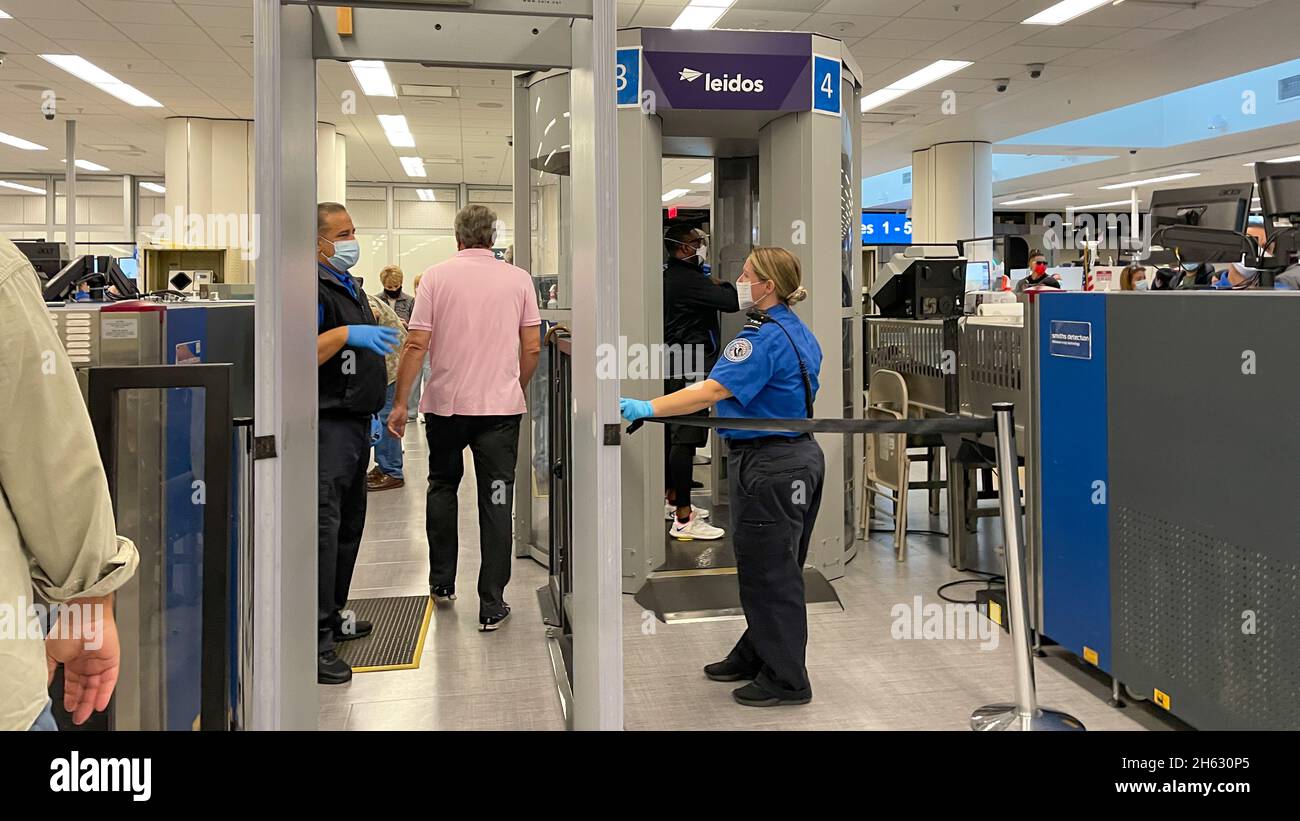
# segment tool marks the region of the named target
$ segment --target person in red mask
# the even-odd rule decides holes
[[[1047,269],[1045,256],[1039,251],[1035,250],[1031,252],[1029,259],[1030,274],[1016,283],[1014,289],[1016,293],[1023,293],[1029,289],[1042,287],[1060,289],[1060,283],[1052,276],[1047,273]]]

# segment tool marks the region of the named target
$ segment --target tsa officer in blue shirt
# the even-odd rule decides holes
[[[812,693],[806,670],[807,617],[802,572],[821,498],[825,468],[823,453],[812,435],[722,428],[718,432],[727,443],[731,523],[741,601],[748,628],[725,660],[705,666],[704,674],[715,681],[751,681],[732,693],[740,704],[759,707],[809,703]],[[621,399],[621,414],[629,421],[654,416],[681,416],[714,406],[719,418],[811,418],[822,354],[817,340],[789,306],[807,297],[797,259],[783,248],[757,247],[745,262],[737,287],[741,310],[751,309],[746,327],[727,346],[706,380],[652,401]]]
[[[373,627],[367,622],[343,617],[365,521],[367,494],[366,478],[370,449],[376,433],[383,435],[376,416],[386,401],[387,375],[384,355],[395,349],[399,335],[395,329],[377,324],[361,285],[348,272],[359,260],[359,247],[351,218],[343,205],[327,201],[318,205],[318,380],[319,402],[318,453],[318,683],[339,684],[351,680],[352,668],[335,653],[336,642],[366,636]]]

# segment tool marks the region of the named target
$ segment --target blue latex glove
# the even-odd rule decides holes
[[[373,446],[377,444],[381,441],[384,432],[384,428],[379,419],[378,415],[372,415],[370,430],[370,445]]]
[[[385,355],[395,350],[400,338],[398,332],[392,328],[380,325],[349,325],[346,346],[365,349],[381,355]]]
[[[629,422],[634,422],[640,419],[654,416],[654,412],[650,401],[626,398],[620,398],[620,412],[623,418]]]

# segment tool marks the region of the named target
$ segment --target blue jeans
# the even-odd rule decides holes
[[[385,431],[381,439],[374,447],[375,457],[378,467],[383,473],[398,479],[403,479],[403,454],[401,441],[391,436]],[[381,422],[386,425],[388,417],[392,410],[394,405],[395,383],[391,383],[387,386],[385,406],[380,413]]]
[[[52,712],[52,703],[49,700],[30,728],[30,731],[58,731]]]

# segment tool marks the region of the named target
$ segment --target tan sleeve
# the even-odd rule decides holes
[[[39,593],[52,601],[108,594],[128,580],[139,562],[136,548],[128,539],[118,538],[105,475],[88,414],[74,371],[50,320],[32,267],[10,242],[1,241],[0,250],[0,361],[0,488],[19,528],[21,547],[30,564],[33,581]]]

